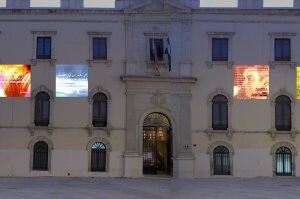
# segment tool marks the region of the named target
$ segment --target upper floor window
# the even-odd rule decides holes
[[[93,51],[93,59],[96,60],[106,60],[107,58],[107,38],[103,37],[95,37],[92,39]]]
[[[153,61],[163,61],[164,49],[163,43],[163,39],[149,39],[150,53],[150,60]]]
[[[43,92],[38,93],[35,98],[35,109],[34,120],[34,124],[37,126],[48,126],[49,124],[50,106],[50,97],[46,92],[42,91]]]
[[[275,61],[290,61],[291,59],[291,55],[290,51],[291,51],[290,43],[290,39],[288,38],[276,38],[274,41],[274,48],[275,52],[274,57]]]
[[[228,61],[228,38],[212,38],[212,61]]]
[[[107,96],[104,94],[100,92],[98,93],[96,93],[93,97],[93,117],[92,122],[93,126],[98,127],[106,127],[107,125]]]
[[[51,59],[52,43],[52,38],[48,36],[43,37],[39,36],[37,37],[36,54],[36,59]]]
[[[221,94],[217,95],[212,99],[212,126],[213,130],[227,130],[228,126],[228,99],[223,95],[219,95]]]
[[[290,98],[284,95],[281,95],[277,97],[275,101],[275,127],[277,131],[290,131],[291,129],[291,102]]]

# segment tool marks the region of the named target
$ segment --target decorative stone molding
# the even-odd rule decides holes
[[[295,69],[297,65],[297,62],[293,61],[269,61],[269,64],[271,69],[275,69],[277,65],[278,66],[288,66],[292,69]]]
[[[88,60],[87,61],[88,65],[92,67],[92,66],[99,65],[104,65],[108,67],[111,67],[112,60],[98,60],[90,59]]]
[[[271,139],[275,141],[277,136],[275,135],[285,134],[289,134],[292,140],[294,140],[297,133],[297,130],[294,128],[295,124],[295,111],[296,101],[293,95],[286,90],[285,88],[281,88],[278,92],[275,93],[270,96],[271,112],[271,126],[270,130],[268,130],[269,135],[270,133]],[[290,98],[291,102],[291,124],[292,126],[291,131],[277,131],[275,127],[275,107],[276,103],[275,102],[276,98],[280,96],[280,95],[284,95]]]
[[[112,150],[111,144],[110,143],[106,138],[100,137],[96,137],[92,139],[88,142],[86,149],[88,152],[88,171],[91,171],[91,153],[92,145],[97,142],[101,142],[105,145],[106,149],[106,165],[105,172],[109,172],[109,152],[113,151]]]
[[[112,129],[110,123],[109,124],[108,122],[106,127],[95,127],[91,124],[89,124],[86,128],[88,132],[90,138],[91,136],[92,138],[93,132],[98,131],[105,132],[106,136],[109,137],[110,137],[111,131]]]
[[[33,138],[29,143],[27,148],[28,148],[30,152],[30,171],[32,171],[33,161],[33,156],[34,146],[37,142],[41,141],[45,142],[48,146],[48,172],[52,171],[51,170],[51,160],[52,150],[54,150],[54,146],[51,140],[48,138],[44,136],[40,136]]]
[[[226,142],[222,141],[216,141],[212,143],[211,143],[208,148],[207,150],[207,154],[210,155],[210,174],[213,175],[214,175],[214,166],[213,153],[215,148],[219,146],[223,146],[227,148],[229,150],[230,166],[230,175],[233,175],[233,155],[235,154],[234,149],[232,145]]]
[[[151,103],[156,106],[161,106],[166,103],[166,100],[164,96],[160,91],[161,90],[156,90],[155,94],[154,92],[152,97],[151,99]]]
[[[213,68],[213,66],[227,66],[228,70],[229,69],[233,68],[234,62],[232,61],[207,61],[205,62],[207,66],[209,69]]]
[[[294,176],[296,175],[295,168],[296,167],[295,162],[296,164],[295,156],[297,156],[298,155],[297,150],[293,145],[288,142],[279,142],[275,144],[271,147],[270,154],[272,156],[273,162],[273,176],[276,176],[276,152],[279,147],[286,147],[290,149],[292,154],[292,176]]]

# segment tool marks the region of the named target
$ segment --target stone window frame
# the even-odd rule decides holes
[[[111,67],[112,60],[111,57],[111,45],[110,43],[112,32],[105,32],[93,31],[89,31],[87,32],[89,39],[89,58],[87,61],[90,67],[91,66],[92,66],[100,64],[100,65],[103,64],[108,67]],[[93,38],[106,38],[107,44],[107,59],[105,60],[93,59]]]
[[[274,69],[276,66],[281,65],[290,66],[291,69],[295,68],[297,64],[297,62],[293,60],[295,60],[295,45],[296,41],[295,38],[297,35],[297,33],[295,32],[270,32],[268,33],[270,40],[270,52],[269,59],[270,59],[269,63],[270,67]],[[275,61],[275,39],[279,39],[278,38],[286,39],[290,39],[290,61]]]
[[[97,86],[89,91],[88,97],[89,109],[89,124],[87,125],[87,129],[90,137],[91,135],[92,137],[93,132],[98,130],[103,131],[106,133],[106,136],[110,137],[111,127],[111,104],[112,98],[110,93],[105,89],[101,86]],[[92,123],[93,117],[93,96],[97,93],[98,93],[100,92],[106,95],[107,99],[107,123],[106,127],[94,127]]]
[[[167,39],[169,35],[167,32],[160,32],[155,29],[157,28],[154,28],[153,32],[144,32],[145,41],[146,55],[146,59],[145,61],[147,68],[155,68],[154,65],[154,61],[151,61],[150,52],[150,50],[151,48],[149,43],[150,39],[162,39],[163,41],[163,55],[164,53],[163,59],[162,61],[158,61],[159,68],[166,68],[168,64],[167,57],[167,55],[165,55],[165,50],[168,45],[167,43]]]
[[[227,148],[229,151],[230,167],[230,176],[233,176],[233,155],[235,154],[234,149],[232,145],[224,141],[216,141],[212,143],[208,146],[207,153],[210,157],[210,175],[213,176],[214,176],[214,166],[213,153],[215,148],[219,146],[223,146]]]
[[[226,133],[226,134],[230,139],[231,137],[233,132],[232,123],[232,107],[233,101],[231,95],[228,93],[222,88],[217,88],[216,90],[208,95],[207,99],[208,115],[207,113],[208,123],[208,127],[205,131],[209,137],[210,138],[212,137],[214,133]],[[214,130],[212,127],[212,102],[213,98],[217,95],[223,95],[227,98],[228,102],[228,126],[227,130]]]
[[[44,136],[39,136],[30,140],[30,141],[27,147],[30,152],[30,166],[29,170],[32,172],[45,172],[50,173],[51,171],[51,163],[52,151],[54,150],[54,146],[52,141],[48,138]],[[33,158],[34,150],[34,146],[38,141],[42,141],[45,142],[48,146],[48,170],[46,171],[42,171],[34,170],[32,169],[33,165]]]
[[[53,118],[54,100],[54,93],[44,85],[42,85],[32,90],[31,94],[31,98],[30,100],[31,104],[30,111],[30,123],[28,128],[29,128],[31,136],[33,136],[36,130],[47,130],[49,134],[52,134],[53,128]],[[41,92],[46,92],[50,97],[50,106],[49,125],[47,126],[35,126],[34,121],[35,115],[35,99],[37,94]]]
[[[110,144],[109,140],[103,137],[95,137],[89,141],[87,145],[86,149],[88,152],[88,172],[97,173],[109,173],[109,165],[110,159],[109,161],[110,153],[112,150],[111,144]],[[96,143],[97,142],[102,142],[106,147],[106,163],[105,170],[104,172],[100,171],[91,171],[91,149],[94,143]]]
[[[34,67],[35,66],[39,63],[48,63],[51,65],[49,66],[54,66],[56,62],[55,55],[55,37],[57,33],[57,31],[31,31],[33,37],[33,41],[32,56],[31,63]],[[37,38],[40,37],[51,37],[51,59],[38,59],[36,58],[37,42]]]
[[[286,147],[290,149],[292,154],[292,176],[296,176],[296,161],[295,157],[298,155],[296,147],[290,143],[288,142],[278,142],[271,147],[270,154],[272,156],[273,176],[277,176],[276,173],[276,152],[278,148],[282,147]]]
[[[291,139],[294,140],[296,136],[297,132],[298,131],[294,128],[296,123],[295,112],[296,101],[294,96],[285,89],[284,88],[280,88],[278,92],[275,93],[270,96],[271,114],[271,127],[268,132],[269,132],[272,139],[275,140],[276,136],[276,134],[285,134],[290,135]],[[277,131],[275,127],[275,105],[276,105],[275,101],[277,97],[282,96],[280,95],[284,95],[290,98],[291,102],[291,130],[289,131]]]
[[[206,32],[208,39],[207,59],[206,64],[208,68],[212,68],[214,66],[227,66],[228,68],[232,68],[234,63],[233,60],[233,36],[236,34],[233,32]],[[226,61],[213,61],[212,58],[212,46],[213,38],[227,38],[228,40],[228,60]]]

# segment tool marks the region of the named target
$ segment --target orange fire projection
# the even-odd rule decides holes
[[[0,97],[30,97],[31,89],[31,70],[30,65],[14,64],[12,65],[0,65]]]

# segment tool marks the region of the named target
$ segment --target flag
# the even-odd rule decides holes
[[[169,71],[171,71],[171,49],[170,40],[168,36],[167,41],[167,45],[166,52],[164,52],[168,55],[168,59]]]

